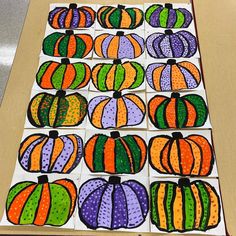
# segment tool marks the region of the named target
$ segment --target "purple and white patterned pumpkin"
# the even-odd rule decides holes
[[[97,178],[91,179],[84,183],[81,187],[79,191],[78,201],[79,209],[79,215],[80,219],[88,228],[92,229],[96,229],[100,227],[112,230],[122,228],[130,229],[139,227],[144,222],[147,215],[149,209],[149,205],[148,194],[146,188],[140,183],[134,180],[125,181],[121,183],[120,181],[120,177],[114,176],[110,177],[108,181],[102,178]]]
[[[191,33],[183,30],[173,33],[172,30],[165,30],[165,33],[154,33],[148,36],[146,43],[147,50],[149,55],[154,58],[181,58],[179,57],[188,58],[192,57],[196,52],[197,50],[197,41],[195,36]]]
[[[19,150],[18,156],[18,160],[23,169],[29,172],[54,173],[70,173],[79,163],[82,157],[83,153],[83,142],[80,136],[74,134],[70,134],[58,136],[58,131],[49,131],[49,135],[39,133],[30,135],[21,143]]]

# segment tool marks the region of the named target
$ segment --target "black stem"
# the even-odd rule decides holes
[[[43,176],[38,176],[38,184],[41,184],[48,183],[48,179],[47,175],[41,175]]]
[[[66,35],[72,35],[74,33],[73,30],[67,30],[65,31]]]
[[[173,9],[173,5],[170,3],[166,3],[165,6],[165,8],[172,9]]]
[[[64,90],[59,90],[56,92],[56,96],[61,97],[59,98],[65,97],[66,93]]]
[[[125,9],[125,6],[123,5],[118,4],[118,8],[121,9]]]
[[[184,187],[185,185],[185,187],[190,186],[190,180],[187,178],[180,178],[178,182],[178,184],[180,187]]]
[[[115,59],[114,61],[113,59],[113,64],[121,64],[121,60],[119,59]]]
[[[124,36],[124,31],[117,31],[116,35],[119,36]]]
[[[117,98],[116,99],[121,97],[121,92],[119,91],[115,91],[113,94],[113,98]]]
[[[115,138],[119,138],[120,137],[120,133],[117,131],[112,131],[111,133],[110,131],[110,136],[115,139]]]
[[[183,138],[183,136],[181,132],[173,132],[172,135],[172,137],[176,139],[181,138]]]
[[[168,65],[172,65],[176,64],[176,60],[174,59],[168,59],[167,62]]]
[[[174,92],[171,94],[171,98],[179,98],[180,96],[180,94],[176,92]]]
[[[50,130],[52,131],[49,131],[49,137],[54,139],[58,138],[58,131],[54,130]]]
[[[62,64],[70,64],[70,60],[67,58],[62,58],[61,61]]]
[[[120,184],[121,181],[121,177],[115,176],[110,176],[108,182],[110,184]]]
[[[172,35],[173,33],[173,31],[171,30],[165,30],[165,34],[168,35]]]
[[[69,6],[70,9],[76,9],[77,8],[77,4],[75,3],[71,3]]]

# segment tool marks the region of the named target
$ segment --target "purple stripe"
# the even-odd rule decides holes
[[[194,77],[190,72],[189,74],[189,71],[184,68],[180,66],[179,68],[180,70],[183,74],[185,78],[186,84],[187,82],[187,87],[190,89],[196,88],[198,85]]]
[[[179,35],[174,34],[170,36],[170,41],[172,48],[172,57],[173,57],[177,58],[182,57],[183,53],[185,49],[182,41],[178,36]]]
[[[92,16],[91,15],[87,10],[83,10],[83,11],[86,16],[86,22],[85,23],[86,27],[89,27],[93,24],[92,20]]]
[[[42,148],[41,159],[41,170],[45,172],[48,172],[50,167],[51,157],[52,152],[55,139],[51,138],[49,138],[47,142],[46,142]]]
[[[136,34],[134,34],[134,33],[130,35],[137,41],[141,48],[142,54],[144,52],[145,44],[144,39]]]
[[[178,34],[178,36],[182,43],[183,49],[181,57],[187,57],[188,54],[190,49],[189,46],[188,42],[182,35]]]
[[[120,39],[118,50],[118,59],[122,59],[127,58],[131,59],[135,58],[134,51],[134,49],[131,43],[125,36],[121,36]]]
[[[147,38],[146,43],[146,45],[148,52],[151,56],[155,58],[160,58],[164,56],[162,54],[159,47],[159,43],[165,36],[164,34],[160,33],[155,33],[151,35]]]
[[[173,57],[173,53],[171,49],[170,37],[173,36],[166,35],[160,43],[159,45],[160,45],[160,50],[161,48],[162,54],[163,54],[165,58],[171,58]],[[158,47],[156,44],[155,47],[155,48]]]
[[[170,65],[166,65],[164,69],[162,71],[160,81],[160,86],[162,91],[167,91],[171,90],[171,77],[170,79],[171,73],[171,67]]]
[[[52,24],[54,16],[60,11],[63,9],[60,7],[56,7],[56,8],[52,10],[49,14],[48,20],[50,24]]]
[[[113,98],[111,98],[109,102],[105,105],[103,112],[102,119],[102,127],[105,128],[114,128],[116,127],[117,111],[117,99]]]
[[[91,99],[88,105],[88,114],[91,119],[91,116],[96,106],[101,102],[106,99],[111,98],[107,96],[96,96],[98,97],[93,97],[95,98]]]
[[[150,17],[150,25],[154,27],[160,27],[159,17],[160,13],[163,9],[163,7],[160,7],[156,9]]]
[[[65,10],[65,11],[61,13],[58,19],[59,24],[60,28],[65,28],[65,19],[68,13],[68,10]]]
[[[189,32],[185,31],[181,31],[177,33],[180,35],[183,35],[185,37],[189,44],[189,52],[187,56],[187,57],[191,57],[192,56],[196,53],[197,49],[197,42],[195,36]]]
[[[185,21],[182,27],[183,28],[187,28],[190,24],[192,20],[192,15],[191,14],[187,9],[183,8],[181,8],[177,9],[185,15]]]
[[[169,16],[168,17],[167,28],[172,28],[174,25],[176,21],[176,17],[177,19],[176,14],[176,13],[174,9],[169,9]]]
[[[102,52],[104,56],[104,58],[108,58],[107,51],[107,49],[111,41],[114,37],[114,35],[110,35],[106,37],[103,41],[101,46],[102,48]]]
[[[146,70],[146,79],[148,83],[151,88],[155,89],[155,87],[153,81],[157,80],[155,79],[160,79],[158,78],[153,78],[153,71],[158,68],[166,64],[160,63],[154,63],[149,65],[148,66]]]
[[[78,28],[79,20],[79,16],[78,9],[73,9],[73,15],[71,24],[71,28]]]

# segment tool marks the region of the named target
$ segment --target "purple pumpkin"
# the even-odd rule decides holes
[[[197,49],[197,41],[195,36],[189,32],[184,30],[174,33],[170,30],[165,30],[165,33],[154,33],[149,36],[148,37],[146,41],[146,45],[148,53],[151,57],[156,58],[178,58],[182,57],[187,58],[191,57],[196,53]]]
[[[83,153],[83,143],[81,137],[75,134],[70,134],[58,136],[58,131],[49,131],[49,135],[39,133],[28,136],[21,144],[19,150],[18,156],[18,160],[23,169],[29,172],[55,173],[70,173],[79,163],[82,157]]]
[[[119,128],[127,126],[135,126],[141,123],[144,119],[146,110],[144,102],[136,95],[131,93],[127,94],[121,95],[121,92],[114,92],[113,97],[106,96],[104,95],[95,97],[89,102],[88,109],[88,114],[90,122],[97,128],[103,129],[112,128]]]
[[[148,212],[149,206],[148,194],[145,187],[140,183],[134,180],[125,181],[121,183],[120,181],[120,177],[114,176],[110,177],[108,181],[102,178],[97,178],[91,179],[84,183],[81,187],[79,191],[78,201],[79,207],[79,215],[80,219],[88,228],[92,229],[96,229],[100,227],[112,230],[122,228],[130,229],[139,227],[144,222]]]

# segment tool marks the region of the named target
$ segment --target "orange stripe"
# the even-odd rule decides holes
[[[66,68],[63,79],[62,88],[63,89],[68,89],[73,82],[75,78],[76,72],[73,65],[72,64],[68,64],[66,67]]]
[[[161,153],[162,154],[161,157],[161,162],[162,166],[166,169],[164,170],[167,170],[167,173],[170,173],[171,175],[172,171],[169,165],[169,154],[170,146],[170,142],[168,142],[166,146],[163,149]]]
[[[34,221],[34,224],[40,226],[44,225],[47,219],[47,217],[50,207],[50,201],[51,203],[50,196],[49,183],[45,183],[44,185],[43,183],[43,189],[41,194],[40,201],[38,207],[37,214],[36,212],[36,217]]]
[[[170,164],[174,172],[174,173],[179,174],[180,174],[180,166],[179,159],[178,148],[179,150],[176,140],[174,140],[171,146],[170,154],[169,156]]]
[[[102,44],[105,39],[106,38],[110,35],[106,33],[106,34],[99,35],[95,40],[94,43],[94,48],[95,52],[99,57],[103,57],[102,48],[103,50]]]
[[[135,140],[137,144],[140,148],[141,150],[141,154],[140,167],[142,168],[145,163],[146,159],[147,152],[145,142],[139,137],[135,135],[133,137]]]
[[[57,28],[55,29],[60,29],[60,27],[58,21],[59,18],[61,13],[65,11],[67,9],[63,9],[61,10],[57,13],[54,15],[52,23],[52,27]]]
[[[130,35],[126,35],[126,36],[130,41],[134,48],[134,56],[135,58],[141,55],[142,53],[142,49],[139,43],[129,34]]]
[[[171,78],[172,90],[186,89],[187,87],[187,86],[184,75],[183,74],[180,70],[176,65],[172,65],[171,70],[171,76],[172,76]]]
[[[77,85],[77,89],[85,87],[89,81],[91,77],[91,71],[89,66],[88,65],[84,63],[83,66],[84,64],[85,72],[85,77],[83,82],[81,82],[81,83],[78,87]]]
[[[197,115],[195,109],[193,105],[191,105],[188,101],[184,100],[185,104],[187,108],[188,119],[186,125],[186,127],[193,127],[195,123]]]
[[[112,138],[108,138],[104,146],[104,152],[103,150],[104,156],[104,162],[105,172],[115,173],[116,169],[115,171],[115,140]]]
[[[73,57],[75,55],[77,47],[76,40],[76,36],[74,35],[70,35],[69,38],[67,49],[67,57]]]
[[[132,153],[130,152],[129,148],[122,138],[120,140],[124,147],[128,156],[129,160],[131,173],[134,173],[134,165],[132,157]]]
[[[53,86],[51,82],[51,80],[52,76],[59,64],[60,63],[54,62],[52,62],[48,67],[41,78],[41,82],[40,85],[42,88],[51,89],[53,88]]]
[[[105,19],[103,20],[105,23],[108,29],[109,28],[113,28],[113,27],[110,22],[109,18],[112,13],[117,9],[115,8],[114,8],[110,10],[109,11],[105,16]]]
[[[100,70],[103,66],[103,64],[98,64],[93,68],[92,73],[92,80],[94,84],[94,85],[97,89],[98,85],[98,74]]]
[[[61,137],[57,138],[54,140],[54,144],[53,151],[51,156],[50,165],[50,169],[52,168],[55,162],[62,151],[64,147],[64,142],[59,138]]]
[[[118,98],[117,101],[117,122],[116,127],[118,128],[123,126],[127,124],[127,108],[125,103],[123,99],[124,98]]]
[[[65,28],[70,28],[72,18],[73,14],[72,15],[73,10],[71,9],[70,8],[66,16],[65,21]]]
[[[136,95],[132,94],[127,94],[123,97],[125,97],[131,100],[135,105],[139,107],[140,110],[144,113],[146,109],[144,104],[142,100]]]
[[[78,11],[80,16],[79,17],[79,27],[85,27],[86,23],[86,16],[84,12],[80,11]]]
[[[119,46],[120,37],[118,36],[114,36],[111,40],[109,44],[107,52],[107,56],[108,58],[112,58],[114,59],[118,58],[118,54]]]
[[[31,137],[27,138],[26,142],[25,140],[21,143],[23,144],[20,149],[19,152],[20,156],[22,156],[25,151],[32,143],[38,139],[39,139],[43,136],[39,135],[32,135]]]
[[[93,47],[93,40],[91,36],[89,35],[83,34],[79,34],[81,35],[75,35],[80,38],[84,41],[84,42],[86,46],[86,49],[83,55],[84,58],[92,49]]]
[[[165,114],[166,112],[165,116],[166,114],[166,119],[167,123],[170,128],[176,128],[176,118],[177,120],[176,115],[176,100],[175,98],[171,98],[169,103],[167,104]]]
[[[148,106],[148,111],[150,116],[153,122],[154,120],[155,122],[155,117],[156,111],[159,105],[168,98],[166,97],[156,96],[158,97],[155,97],[149,101]]]
[[[91,16],[93,22],[95,19],[95,13],[92,8],[84,6],[83,5],[83,9],[89,12]]]
[[[129,28],[132,22],[131,18],[127,11],[124,9],[122,9],[121,12],[121,17],[120,28]]]
[[[162,91],[160,84],[160,80],[161,74],[165,67],[164,64],[163,66],[156,68],[153,72],[152,79],[155,90],[160,91]]]
[[[109,90],[113,90],[114,88],[115,74],[116,68],[117,70],[117,65],[113,65],[110,69],[108,73],[107,74],[105,82],[108,89]]]
[[[59,56],[57,57],[61,56],[59,52],[59,45],[61,41],[65,36],[63,34],[57,41],[54,48],[54,52],[53,56]]]

